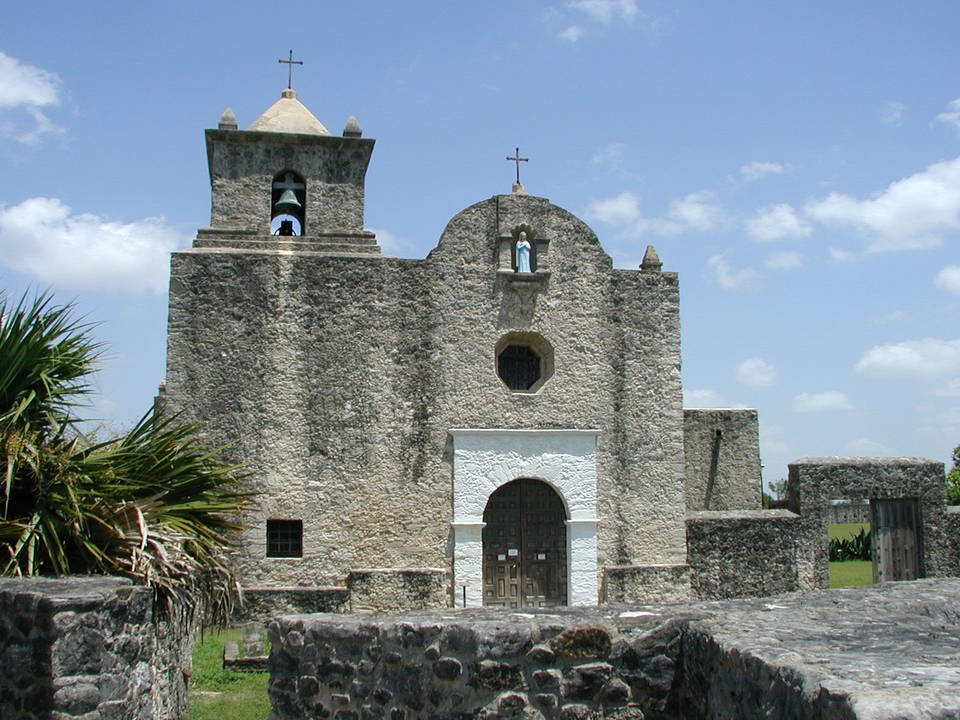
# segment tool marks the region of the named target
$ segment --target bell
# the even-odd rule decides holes
[[[285,189],[280,198],[274,206],[275,210],[279,212],[289,213],[293,213],[301,209],[302,207],[301,203],[297,200],[296,193],[291,189]]]

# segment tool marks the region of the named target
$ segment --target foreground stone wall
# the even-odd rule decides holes
[[[759,597],[793,591],[800,589],[798,560],[820,538],[808,536],[808,528],[795,513],[784,510],[757,510],[753,511],[710,511],[690,512],[687,516],[687,535],[692,597],[700,599],[721,599],[741,597]]]
[[[121,578],[78,576],[60,579],[0,579],[0,718],[6,720],[165,720],[185,717],[187,698],[187,678],[192,662],[193,636],[190,626],[183,622],[154,624],[152,591]]]
[[[787,595],[765,599],[687,604],[554,609],[515,613],[475,610],[407,614],[400,616],[288,616],[271,623],[270,694],[276,720],[330,718],[334,720],[514,718],[533,720],[592,720],[599,718],[666,720],[813,718],[820,720],[952,718],[960,716],[960,671],[956,663],[956,644],[960,631],[960,579],[944,579]]]
[[[761,480],[759,448],[759,427],[757,410],[749,409],[684,409],[684,449],[686,509],[691,510],[753,510],[761,507]]]

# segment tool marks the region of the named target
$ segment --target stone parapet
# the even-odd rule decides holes
[[[313,253],[320,254],[351,254],[380,255],[380,248],[373,232],[365,231],[353,233],[339,232],[326,232],[314,233],[304,236],[290,236],[266,235],[235,229],[201,228],[194,242],[194,248],[225,248],[241,250],[256,250]]]
[[[400,610],[415,610],[448,607],[451,603],[449,584],[449,572],[443,569],[428,568],[424,569],[355,569],[350,571],[347,581],[350,595],[350,612],[361,613],[394,612]]]
[[[334,613],[349,612],[349,589],[345,587],[309,587],[263,588],[254,587],[243,589],[243,605],[235,612],[234,621],[259,621],[266,622],[280,615],[286,614],[327,612]]]
[[[637,565],[604,567],[604,602],[617,603],[677,602],[690,599],[690,573],[688,565]]]
[[[722,599],[740,597],[759,597],[798,590],[798,557],[812,553],[811,547],[820,542],[819,533],[812,536],[796,514],[785,510],[759,510],[755,511],[703,511],[687,513],[687,538],[692,596],[699,599]]]
[[[286,616],[271,624],[270,691],[274,720],[304,720],[308,718],[527,718],[537,720],[738,718],[748,720],[815,717],[824,720],[955,717],[960,713],[960,672],[956,665],[960,579],[948,579],[783,595],[768,599],[664,605],[555,608],[514,613],[473,609],[383,616]]]
[[[192,662],[193,626],[184,620],[155,623],[152,589],[133,585],[128,579],[96,576],[57,578],[0,579],[0,718],[4,720],[142,720],[185,717],[187,702],[187,679]]]

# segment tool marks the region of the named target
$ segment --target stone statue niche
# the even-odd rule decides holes
[[[536,243],[534,242],[532,233],[527,228],[519,228],[515,233],[515,238],[511,246],[511,266],[514,271],[518,273],[531,273],[536,272],[537,266],[537,256]]]

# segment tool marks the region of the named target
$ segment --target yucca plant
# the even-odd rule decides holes
[[[243,511],[251,497],[241,490],[242,470],[225,463],[198,439],[198,428],[149,412],[128,434],[94,443],[82,434],[76,409],[89,389],[87,381],[101,349],[91,336],[91,326],[74,320],[71,306],[55,307],[47,295],[29,301],[25,297],[12,309],[0,299],[0,458],[3,470],[0,499],[0,575],[99,573],[126,575],[153,587],[162,610],[193,613],[202,608],[210,621],[225,621],[239,592],[226,557]]]

